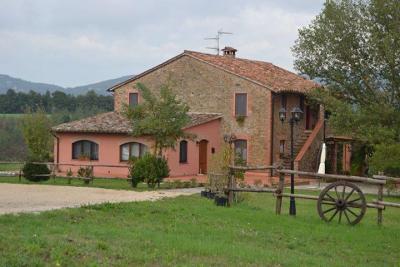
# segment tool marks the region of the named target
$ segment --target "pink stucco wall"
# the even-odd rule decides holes
[[[151,150],[153,146],[153,142],[149,138],[141,137],[133,137],[128,135],[110,134],[68,133],[57,133],[58,141],[58,149],[56,139],[54,149],[55,161],[59,163],[59,170],[64,173],[69,169],[73,171],[75,176],[80,165],[94,165],[94,176],[103,177],[115,177],[126,178],[128,174],[128,170],[126,162],[120,162],[120,146],[125,143],[132,142],[136,142],[144,144]],[[196,135],[196,140],[188,141],[188,162],[183,164],[179,164],[179,146],[175,150],[170,149],[165,153],[170,169],[170,177],[193,175],[198,174],[199,168],[199,154],[197,141],[204,140],[208,140],[207,155],[208,162],[210,160],[212,147],[217,151],[220,149],[222,140],[220,129],[220,119],[189,128],[186,131]],[[95,142],[99,145],[99,160],[93,161],[85,161],[72,159],[72,143],[81,140],[87,140]],[[113,165],[111,166],[96,166],[97,165]],[[62,165],[64,164],[72,164],[70,165]],[[59,150],[59,155],[56,154]]]
[[[222,137],[220,127],[220,120],[215,120],[210,122],[187,129],[187,132],[197,135],[196,141],[188,141],[188,159],[187,163],[179,163],[179,150],[168,150],[165,155],[167,157],[170,169],[170,176],[173,177],[180,176],[197,175],[199,172],[199,146],[197,141],[206,140],[208,141],[207,150],[207,159],[208,165],[212,154],[212,148],[214,148],[216,153],[221,147]]]

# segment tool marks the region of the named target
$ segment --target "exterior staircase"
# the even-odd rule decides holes
[[[294,157],[295,159],[301,149],[304,145],[306,141],[310,135],[312,131],[313,130],[305,130],[299,135],[294,137]],[[290,151],[290,145],[291,147],[290,140],[289,141],[288,146],[289,148],[281,160],[282,160],[283,167],[286,169],[290,169],[291,168]]]

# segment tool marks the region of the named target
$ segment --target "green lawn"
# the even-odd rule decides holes
[[[0,166],[0,171],[19,171],[22,165],[23,164],[13,163],[1,163]]]
[[[25,114],[10,114],[0,113],[0,119],[1,117],[10,118],[20,118]]]
[[[326,224],[318,218],[315,201],[297,200],[298,216],[294,218],[287,215],[288,199],[284,199],[284,215],[278,216],[274,215],[275,199],[269,194],[247,194],[244,201],[231,208],[216,207],[211,201],[197,196],[181,197],[153,202],[96,205],[80,208],[46,212],[39,214],[5,215],[0,217],[0,266],[205,266],[399,266],[400,258],[398,251],[400,236],[400,211],[389,207],[384,213],[384,224],[380,228],[376,224],[376,210],[370,208],[360,225],[353,227],[334,223]]]
[[[71,184],[68,183],[68,179],[64,178],[49,179],[48,181],[35,182],[31,182],[23,178],[22,178],[20,183],[18,177],[0,177],[0,183],[5,183],[28,184],[39,184],[65,186],[95,187],[109,189],[126,190],[143,191],[152,190],[154,189],[149,189],[145,183],[140,183],[137,188],[133,188],[130,181],[125,180],[121,179],[109,178],[98,178],[94,179],[93,183],[86,184],[81,180],[75,179],[71,180]],[[183,182],[176,186],[176,183],[161,183],[159,188],[155,189],[167,189],[173,187],[179,187],[183,187]]]

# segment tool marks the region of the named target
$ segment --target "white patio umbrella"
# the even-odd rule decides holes
[[[325,174],[325,169],[326,153],[326,146],[324,142],[322,145],[322,149],[321,153],[320,162],[318,170],[319,175],[320,174]]]

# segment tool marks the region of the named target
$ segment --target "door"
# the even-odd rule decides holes
[[[306,120],[306,130],[310,130],[312,129],[311,122],[311,113],[310,106],[306,106],[305,114]]]
[[[207,172],[207,151],[208,141],[206,140],[201,140],[199,143],[199,173],[202,174],[206,174]]]

